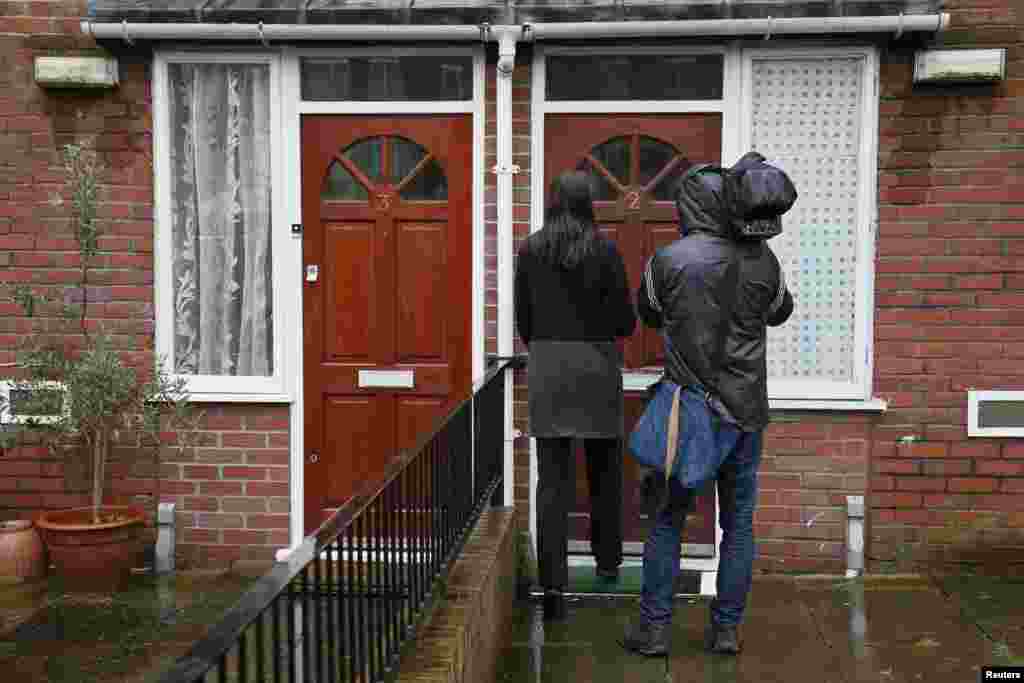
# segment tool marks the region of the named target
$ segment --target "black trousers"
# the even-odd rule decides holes
[[[538,571],[541,588],[551,590],[565,590],[568,582],[568,518],[575,501],[575,461],[573,455],[573,440],[569,438],[537,438],[538,460],[537,509],[538,543]],[[597,566],[603,569],[615,569],[622,563],[622,453],[620,439],[584,439],[591,507],[590,542]]]

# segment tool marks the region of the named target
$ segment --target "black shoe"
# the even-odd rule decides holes
[[[597,567],[595,570],[595,574],[598,580],[603,582],[612,583],[618,582],[620,575],[620,571],[618,567],[606,568]]]
[[[564,595],[561,591],[551,590],[546,590],[543,597],[543,616],[545,621],[555,621],[564,620],[566,616],[566,604]]]
[[[669,646],[668,639],[669,625],[651,624],[641,617],[633,621],[627,628],[620,644],[628,651],[650,657],[663,657],[668,655]]]
[[[705,640],[705,646],[708,651],[715,653],[731,655],[735,655],[740,652],[741,647],[736,626],[730,626],[718,625],[713,623],[706,629]]]

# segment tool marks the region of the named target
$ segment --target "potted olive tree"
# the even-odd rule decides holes
[[[68,287],[62,303],[37,295],[26,286],[13,288],[12,297],[30,318],[49,306],[60,305],[62,318],[71,326],[58,334],[33,338],[18,352],[11,394],[18,397],[17,414],[23,416],[5,431],[6,441],[27,435],[48,445],[51,451],[73,458],[84,458],[91,472],[91,506],[43,513],[36,522],[44,537],[51,561],[64,577],[123,577],[139,560],[144,547],[145,511],[132,505],[104,505],[108,458],[115,443],[153,449],[155,482],[154,507],[159,503],[159,458],[163,432],[177,432],[179,448],[188,443],[188,434],[195,434],[200,416],[190,407],[184,379],[171,377],[155,354],[144,353],[147,362],[133,368],[117,348],[113,337],[89,319],[89,272],[97,260],[99,231],[96,217],[98,164],[95,152],[85,145],[66,145],[63,150],[67,182],[72,201],[72,215],[81,263],[81,281]]]

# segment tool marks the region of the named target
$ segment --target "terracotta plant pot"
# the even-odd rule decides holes
[[[44,513],[35,523],[42,531],[52,561],[59,575],[69,580],[101,581],[107,579],[121,580],[141,561],[143,547],[144,513],[136,508],[125,506],[102,506],[99,511],[104,518],[117,517],[97,524],[93,522],[92,508],[77,508]]]
[[[45,548],[41,538],[30,520],[14,520],[16,521],[0,522],[0,578],[8,579],[12,578],[21,581],[29,581],[43,577],[46,573]]]

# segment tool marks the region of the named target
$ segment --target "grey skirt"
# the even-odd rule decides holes
[[[529,345],[528,380],[529,432],[531,436],[542,438],[563,437],[598,438],[620,438],[623,432],[623,398],[621,356],[616,342],[535,340]]]

